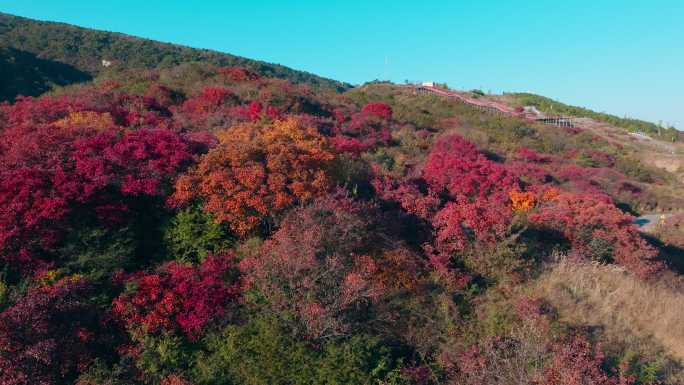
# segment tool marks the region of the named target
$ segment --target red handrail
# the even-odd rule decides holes
[[[418,88],[421,88],[431,92],[442,96],[455,98],[467,104],[482,108],[492,109],[511,116],[521,116],[522,114],[504,104],[491,101],[485,101],[472,98],[460,93],[431,86],[421,86]]]

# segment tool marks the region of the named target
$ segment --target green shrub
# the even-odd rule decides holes
[[[136,237],[134,231],[129,227],[118,229],[107,229],[103,227],[83,227],[70,232],[66,240],[57,252],[64,261],[64,265],[67,273],[83,274],[95,280],[107,279],[114,271],[123,268],[129,268],[135,263],[136,247]]]
[[[217,223],[207,214],[195,207],[190,207],[179,212],[170,222],[164,234],[164,240],[170,253],[178,260],[186,262],[200,262],[208,255],[212,253],[217,253],[230,247],[230,237],[225,227]]]
[[[7,300],[8,292],[8,288],[4,281],[0,279],[0,310],[3,309],[4,304]]]
[[[272,318],[258,318],[243,326],[228,326],[222,332],[205,337],[205,350],[197,356],[195,367],[191,376],[198,385],[211,384],[241,384],[245,385],[284,384],[397,384],[406,383],[400,374],[401,360],[395,357],[393,351],[381,343],[378,338],[361,335],[345,340],[323,342],[322,346],[312,347],[306,342],[295,338],[280,324]]]
[[[648,169],[639,161],[635,159],[626,157],[619,157],[616,162],[616,166],[618,170],[626,175],[634,178],[641,182],[646,183],[650,183],[654,182],[654,177],[652,171]]]
[[[146,335],[143,339],[141,350],[135,364],[148,378],[161,379],[167,376],[181,371],[192,362],[191,348],[188,344],[182,337],[165,334],[159,335]]]
[[[79,385],[128,385],[135,384],[136,374],[134,368],[129,366],[116,364],[110,365],[106,362],[97,358],[79,378],[76,383]]]

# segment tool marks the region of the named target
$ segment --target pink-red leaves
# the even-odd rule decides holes
[[[369,103],[364,106],[362,110],[363,113],[387,120],[391,120],[392,116],[392,110],[390,106],[384,103],[378,102]]]
[[[648,276],[663,268],[662,263],[655,260],[657,253],[640,235],[636,227],[633,223],[633,217],[620,211],[608,198],[589,194],[562,193],[540,208],[538,212],[529,216],[531,221],[561,232],[571,242],[574,255],[584,258],[601,260],[606,259],[611,260],[642,276]]]
[[[346,197],[328,197],[314,202],[310,206],[298,208],[287,215],[274,235],[262,245],[257,255],[244,259],[240,265],[250,287],[257,290],[267,299],[269,308],[274,314],[284,317],[295,315],[303,334],[311,338],[321,338],[349,333],[355,319],[363,316],[363,308],[371,303],[383,293],[385,288],[380,279],[376,279],[379,268],[376,262],[364,252],[369,248],[368,220],[364,218],[366,207]]]
[[[134,288],[115,299],[113,303],[113,312],[136,338],[149,333],[168,332],[180,332],[190,339],[194,339],[201,335],[205,326],[214,319],[225,316],[231,305],[235,303],[240,293],[240,284],[229,280],[233,261],[232,256],[209,256],[200,265],[195,267],[175,262],[170,262],[163,265],[155,272],[134,274],[125,281]]]
[[[92,293],[92,288],[85,280],[76,278],[66,278],[51,285],[32,288],[12,306],[0,313],[0,383],[10,385],[55,384],[71,380],[93,360],[98,351],[103,351],[98,335],[106,326],[100,323],[101,318],[94,307],[88,303],[88,298]]]

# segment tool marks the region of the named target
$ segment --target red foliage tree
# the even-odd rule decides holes
[[[376,192],[382,199],[390,201],[395,201],[399,203],[401,207],[409,213],[417,216],[427,221],[431,220],[442,203],[441,197],[435,192],[428,189],[422,179],[409,179],[403,180],[384,175],[378,175],[373,179],[372,183]],[[380,173],[376,167],[375,173]]]
[[[184,140],[177,134],[167,130],[155,129],[143,129],[126,133],[122,136],[112,132],[100,134],[90,139],[76,141],[75,151],[72,157],[75,161],[75,171],[83,180],[91,182],[81,187],[86,197],[94,191],[109,185],[117,186],[122,193],[133,195],[141,194],[154,195],[162,195],[162,188],[177,171],[190,160],[191,155]]]
[[[404,210],[421,218],[430,223],[434,231],[434,244],[425,248],[434,270],[452,286],[460,289],[470,278],[453,267],[453,258],[455,254],[493,246],[507,233],[513,214],[509,192],[519,190],[519,179],[503,165],[487,159],[473,144],[459,136],[453,135],[444,138],[434,144],[419,178],[399,180],[386,176],[376,177],[373,182],[376,191],[383,199],[397,201]]]
[[[358,156],[363,152],[369,149],[374,145],[374,141],[370,143],[367,141],[362,141],[357,138],[340,135],[332,137],[330,141],[332,145],[338,153],[350,153]]]
[[[379,271],[377,263],[365,253],[370,248],[369,225],[366,215],[367,208],[345,197],[329,197],[316,201],[309,206],[298,208],[287,215],[272,238],[263,244],[258,254],[243,260],[240,265],[249,286],[257,290],[266,298],[273,313],[279,316],[295,315],[304,335],[314,339],[350,333],[354,318],[358,319],[363,313],[362,309],[380,296],[386,288],[376,277]]]
[[[52,285],[32,288],[13,305],[0,313],[0,383],[7,385],[52,384],[67,383],[74,380],[80,372],[87,368],[97,354],[107,350],[103,345],[104,341],[98,335],[106,329],[95,307],[88,303],[88,297],[93,294],[91,286],[84,279],[66,278]]]
[[[76,207],[94,209],[101,205],[95,202],[103,195],[108,195],[106,206],[122,206],[112,195],[114,191],[122,195],[160,195],[177,172],[184,167],[191,158],[187,144],[178,134],[162,129],[143,129],[135,131],[120,131],[115,128],[106,129],[78,124],[69,126],[44,124],[33,125],[19,124],[5,129],[0,140],[0,252],[5,260],[27,260],[33,250],[50,248],[59,237],[69,213]]]
[[[517,152],[517,157],[522,160],[529,162],[542,163],[546,163],[550,161],[549,157],[547,156],[525,147],[520,147]]]
[[[599,347],[594,347],[585,339],[576,337],[565,342],[555,344],[552,348],[553,354],[539,382],[540,385],[630,385],[635,383],[635,378],[629,376],[615,375],[606,371],[602,368],[605,358]]]
[[[387,120],[391,120],[393,111],[390,106],[384,103],[378,102],[369,103],[364,106],[362,110],[363,114],[371,115],[383,119]]]
[[[510,172],[518,177],[522,181],[530,185],[541,185],[549,183],[553,181],[552,174],[546,167],[541,165],[538,163],[533,163],[526,161],[511,161],[506,163],[506,166]]]
[[[218,87],[205,87],[201,92],[184,102],[180,110],[188,114],[203,115],[216,111],[224,105],[233,105],[238,103],[239,99],[233,92],[226,88]]]
[[[240,67],[222,67],[217,70],[218,73],[235,82],[254,81],[260,79],[260,76],[256,73],[244,68]]]
[[[65,117],[70,113],[86,110],[89,103],[86,98],[75,95],[64,95],[62,96],[47,96],[39,98],[25,97],[18,97],[15,103],[11,105],[7,104],[0,106],[7,120],[8,126],[14,126],[20,124],[36,124],[53,122]]]
[[[633,218],[623,213],[612,203],[611,199],[588,181],[577,166],[567,166],[558,173],[567,178],[588,185],[583,187],[586,193],[560,193],[543,185],[528,186],[527,192],[521,192],[518,176],[524,174],[524,168],[517,166],[511,169],[505,165],[488,160],[473,144],[458,136],[449,136],[435,143],[418,180],[397,181],[387,177],[377,177],[373,184],[381,197],[399,202],[405,210],[431,222],[435,231],[436,252],[450,254],[464,250],[473,244],[492,245],[504,236],[512,218],[512,210],[531,212],[530,219],[533,223],[561,232],[571,242],[575,256],[616,262],[644,277],[662,269],[662,263],[656,261],[656,252],[640,235],[632,223]],[[523,150],[524,155],[539,161],[539,155]],[[542,171],[537,179],[546,178]]]
[[[223,127],[231,124],[238,119],[237,114],[232,111],[240,107],[241,99],[229,89],[222,87],[205,87],[199,92],[193,95],[182,103],[180,106],[174,106],[170,109],[173,114],[174,124],[179,125],[189,131],[193,131],[212,130],[218,127]]]
[[[479,199],[472,202],[462,197],[457,197],[454,201],[446,203],[436,214],[432,222],[436,232],[436,247],[441,252],[452,253],[464,250],[475,242],[483,244],[492,245],[504,236],[509,226],[511,215],[511,208],[507,203],[496,200]]]
[[[245,121],[255,122],[264,117],[266,117],[272,120],[276,119],[280,116],[280,112],[276,108],[271,106],[267,106],[264,108],[263,104],[258,101],[254,100],[249,103],[250,104],[235,107],[231,112],[231,114],[239,118],[240,120]]]
[[[332,142],[338,152],[349,152],[357,155],[362,152],[371,149],[377,145],[389,143],[391,139],[390,121],[392,116],[392,111],[390,107],[383,103],[369,103],[363,108],[362,112],[351,115],[350,119],[346,119],[346,114],[342,109],[337,109],[332,113],[335,120],[335,128],[332,130],[334,135]]]
[[[180,332],[192,340],[198,337],[209,322],[224,315],[237,300],[241,291],[239,282],[230,278],[233,256],[209,256],[197,267],[181,264],[175,261],[164,264],[153,273],[137,273],[127,278],[125,282],[135,288],[131,291],[127,291],[113,301],[113,313],[122,322],[135,338],[148,334],[164,331],[173,333]]]
[[[648,276],[662,269],[662,263],[656,261],[657,252],[642,238],[633,222],[633,217],[620,211],[607,197],[588,194],[562,193],[539,208],[537,212],[529,216],[531,221],[561,232],[571,242],[575,256],[606,261],[613,261],[642,276]]]
[[[463,250],[470,243],[476,240],[491,244],[505,233],[511,217],[508,193],[518,187],[518,179],[503,165],[489,160],[471,143],[459,136],[449,136],[437,142],[431,151],[423,171],[423,176],[431,190],[438,194],[446,194],[450,199],[436,214],[432,222],[436,230],[438,249],[449,252]]]
[[[431,221],[436,232],[437,250],[450,253],[462,250],[475,241],[492,243],[506,231],[512,214],[510,206],[509,192],[518,188],[518,181],[514,174],[508,171],[505,166],[489,160],[471,143],[459,136],[453,135],[436,142],[422,171],[423,188],[420,180],[405,183],[376,179],[375,184],[382,197],[399,201],[407,211]]]
[[[518,187],[517,179],[504,165],[487,159],[472,143],[457,135],[452,135],[442,139],[435,143],[429,155],[423,171],[423,177],[434,191],[449,193],[452,198],[463,197],[470,200],[495,198],[494,199],[506,200],[508,192]]]

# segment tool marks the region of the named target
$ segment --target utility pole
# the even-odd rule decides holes
[[[658,127],[658,136],[661,137],[661,136],[662,120],[659,120]]]
[[[385,73],[384,74],[385,79],[382,80],[389,80],[388,70],[389,60],[389,59],[387,55],[385,56],[384,67],[385,67],[384,70]]]

